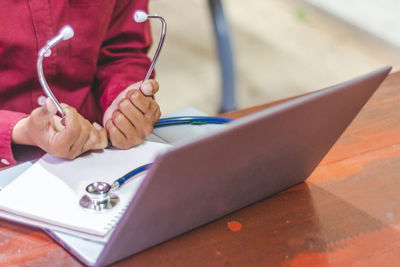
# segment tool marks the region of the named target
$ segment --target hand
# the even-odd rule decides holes
[[[158,91],[159,87],[158,83],[154,80],[147,80],[139,91],[141,82],[131,85],[119,94],[106,111],[103,117],[103,123],[113,146],[123,149],[127,149],[142,143],[145,137],[149,135],[153,129],[154,123],[158,121],[161,115],[159,106],[152,96]]]
[[[72,107],[62,104],[65,115],[65,123],[63,123],[60,117],[56,115],[57,110],[53,102],[48,98],[43,106],[35,109],[29,116],[19,121],[13,129],[12,136],[12,142],[18,144],[31,145],[39,147],[43,150],[57,157],[72,159],[89,150],[104,149],[108,144],[106,130],[96,123],[92,124],[82,116]]]

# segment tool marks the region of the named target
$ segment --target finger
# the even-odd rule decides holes
[[[47,98],[44,105],[43,106],[43,107],[48,113],[50,117],[50,115],[52,116],[56,114],[57,112],[57,108],[53,101],[49,98]]]
[[[57,112],[57,109],[55,105],[51,100],[50,98],[47,98],[45,103],[42,107],[36,108],[36,109],[32,111],[31,115],[33,119],[32,121],[37,125],[43,124],[47,125],[49,122]]]
[[[140,84],[139,83],[131,85],[122,92],[114,99],[110,105],[106,110],[103,116],[103,120],[102,122],[104,127],[105,127],[108,120],[111,119],[112,115],[118,108],[119,103],[125,98],[127,93],[135,86],[136,86],[135,89],[136,90],[139,88]]]
[[[125,89],[121,92],[118,95],[112,102],[108,108],[106,110],[103,116],[103,126],[105,126],[107,121],[111,118],[112,114],[117,108],[119,103],[125,98],[126,98],[127,93],[132,90],[139,90],[142,84],[142,81],[141,81],[134,84],[132,84]],[[148,80],[143,83],[145,84],[150,84],[145,86],[150,86],[152,90],[146,89],[145,90],[145,94],[149,93],[151,98],[159,89],[159,85],[157,81],[153,80]]]
[[[108,145],[108,139],[106,129],[102,127],[96,122],[94,122],[93,125],[96,130],[98,134],[99,138],[98,137],[99,142],[97,142],[96,150],[97,149],[102,149],[107,147]]]
[[[92,150],[103,149],[108,146],[108,142],[106,130],[102,127],[96,122],[95,121],[92,125],[89,138],[88,139],[83,148],[84,151]]]
[[[113,115],[113,123],[120,131],[125,137],[126,139],[127,146],[131,147],[133,146],[141,143],[145,136],[140,132],[138,131],[143,127],[139,127],[132,125],[130,121],[119,111],[115,111]]]
[[[111,119],[106,122],[106,129],[108,133],[108,135],[113,146],[124,149],[126,149],[126,139],[125,137],[118,128],[114,125],[112,120]]]
[[[157,120],[158,122],[161,116],[161,111],[159,105],[157,104],[155,109],[154,110],[154,111],[151,118],[150,118],[154,124],[155,122],[156,124]]]
[[[151,96],[155,95],[158,91],[159,89],[159,85],[157,81],[152,79],[148,80],[146,80],[141,86],[141,92],[146,96]]]
[[[140,129],[141,127],[139,126],[147,124],[148,123],[142,112],[139,110],[137,108],[129,99],[125,99],[119,104],[118,108],[121,112],[129,121],[134,127]]]
[[[84,146],[85,144],[88,140],[89,139],[92,126],[89,121],[83,118],[82,116],[78,115],[79,125],[80,123],[80,129],[79,136],[75,141],[70,148],[70,152],[72,157],[74,158],[88,150],[84,150]]]
[[[79,117],[77,111],[72,107],[66,106],[68,107],[63,108],[63,109],[65,113],[65,129],[64,129],[56,134],[56,139],[55,141],[58,146],[63,147],[64,150],[69,151],[80,135],[81,127]]]
[[[151,97],[147,97],[142,94],[140,90],[132,90],[127,93],[126,98],[130,100],[134,106],[138,109],[144,114],[151,112],[152,103],[155,102]]]
[[[149,108],[149,111],[144,114],[145,117],[153,124],[159,120],[161,116],[161,113],[160,108],[156,101],[152,101]]]
[[[155,100],[149,97],[144,96],[141,92],[137,91],[132,91],[127,94],[127,96],[135,106],[136,107],[140,110],[151,123],[155,123],[160,118],[161,114],[159,107],[159,106]]]
[[[65,117],[66,116],[62,117],[61,122],[60,120],[61,125],[65,127],[66,126]],[[64,103],[61,103],[60,105],[63,110],[68,107],[70,106]],[[65,115],[65,110],[64,113]]]
[[[52,127],[58,132],[64,129],[65,129],[65,119],[64,121],[64,125],[62,122],[62,118],[56,115],[54,116],[53,117],[51,121],[52,121]]]

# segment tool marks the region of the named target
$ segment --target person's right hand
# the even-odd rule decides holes
[[[39,147],[43,150],[57,157],[72,159],[89,150],[104,149],[108,144],[106,130],[96,123],[92,124],[82,116],[72,107],[62,104],[65,115],[65,122],[61,124],[61,118],[56,115],[57,111],[56,107],[52,101],[48,98],[43,106],[35,109],[29,116],[17,122],[12,132],[12,142],[16,144],[30,145]]]

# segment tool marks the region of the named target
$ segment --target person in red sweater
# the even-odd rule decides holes
[[[152,41],[149,23],[135,23],[131,17],[135,10],[147,10],[148,0],[36,0],[24,1],[2,0],[0,4],[0,16],[6,18],[0,30],[0,168],[16,164],[15,147],[22,145],[34,146],[55,156],[72,159],[87,151],[105,148],[110,140],[113,146],[126,149],[141,143],[152,130],[154,123],[160,118],[160,108],[153,96],[159,89],[158,83],[154,80],[145,81],[142,90],[138,90],[150,64],[147,53]],[[60,44],[52,50],[52,55],[44,60],[43,65],[44,73],[51,89],[61,103],[66,114],[65,123],[61,123],[54,104],[44,96],[37,77],[36,62],[39,49],[66,24],[70,24],[76,33],[73,38]]]

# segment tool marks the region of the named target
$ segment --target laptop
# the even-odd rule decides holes
[[[304,181],[313,171],[389,73],[392,67],[385,67],[347,82],[308,94],[236,120],[225,127],[208,135],[178,144],[172,149],[158,156],[147,172],[146,176],[114,230],[107,243],[94,242],[59,232],[44,230],[73,255],[87,265],[94,266],[105,266],[115,262],[186,232]]]

